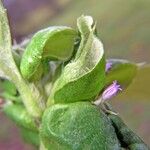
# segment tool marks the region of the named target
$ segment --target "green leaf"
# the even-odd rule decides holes
[[[21,57],[15,50],[12,50],[12,54],[17,67],[19,68],[20,67]]]
[[[34,146],[38,147],[40,144],[39,133],[31,130],[29,130],[25,128],[21,128],[21,134],[25,142],[27,142],[34,145]]]
[[[15,85],[11,82],[8,80],[1,80],[0,82],[0,86],[1,90],[0,95],[4,100],[8,100],[17,102],[21,103],[21,98],[17,90]]]
[[[110,121],[104,113],[95,106],[88,102],[75,102],[77,103],[63,104],[56,104],[52,106],[51,106],[45,111],[43,116],[42,121],[40,132],[41,138],[43,143],[47,149],[50,149],[59,150],[61,146],[61,150],[82,150],[86,149],[95,150],[120,150],[120,148],[118,140],[113,127],[112,126]]]
[[[106,85],[112,84],[111,83],[115,80],[117,80],[122,87],[124,88],[128,86],[132,81],[136,75],[137,71],[137,65],[126,60],[116,59],[109,59],[108,62],[112,63],[112,68],[108,72],[106,76]]]
[[[75,38],[77,37],[77,35],[76,31],[69,27],[61,26],[53,26],[55,27],[50,27],[37,32],[33,37],[31,40],[31,41],[27,47],[21,61],[20,69],[22,74],[25,79],[31,80],[35,80],[40,79],[42,74],[43,74],[43,64],[42,66],[43,60],[59,60],[64,61],[68,60],[71,56],[73,51]],[[34,77],[36,74],[36,78]]]
[[[18,96],[11,95],[10,93],[6,92],[2,92],[1,94],[0,92],[0,97],[1,97],[5,100],[12,101],[18,103],[22,103],[22,101],[20,100],[22,100],[20,96],[16,95]]]
[[[7,103],[9,104],[4,105],[4,108],[3,109],[4,113],[16,123],[20,126],[25,128],[28,129],[35,131],[38,131],[38,129],[35,123],[30,116],[23,105],[17,104]]]
[[[1,85],[3,90],[8,92],[10,94],[15,96],[17,94],[17,90],[15,85],[11,82],[7,80],[5,80],[1,82]]]
[[[79,48],[76,54],[75,59],[71,60],[71,62],[66,65],[62,71],[62,75],[58,78],[54,84],[52,91],[52,95],[50,96],[48,102],[48,106],[53,100],[55,103],[59,103],[66,102],[64,103],[79,101],[85,100],[89,100],[98,94],[101,89],[103,88],[105,81],[105,62],[103,46],[100,40],[93,33],[95,28],[92,28],[93,21],[91,17],[87,16],[81,16],[78,20],[78,22],[77,22],[79,30],[81,34],[81,40]]]
[[[141,138],[137,135],[129,128],[128,127],[122,120],[119,116],[115,115],[109,115],[109,117],[111,120],[117,132],[118,137],[120,140],[120,142],[124,144],[125,146],[126,144],[126,148],[130,150],[149,150],[149,149],[148,145],[145,144]]]

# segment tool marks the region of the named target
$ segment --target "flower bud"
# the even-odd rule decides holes
[[[118,81],[113,81],[113,83],[105,89],[103,93],[102,94],[102,100],[104,101],[111,98],[117,94],[118,92],[118,91],[122,90],[120,86],[117,82]]]
[[[111,69],[112,65],[112,63],[111,62],[107,62],[106,65],[105,71],[107,72]]]

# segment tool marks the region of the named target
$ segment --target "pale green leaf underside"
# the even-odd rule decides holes
[[[52,94],[49,99],[49,103],[52,100],[57,103],[68,102],[66,103],[72,102],[85,100],[89,100],[91,99],[98,94],[99,91],[103,88],[105,81],[105,63],[103,46],[101,42],[94,34],[94,30],[91,26],[91,22],[86,25],[90,27],[85,29],[85,26],[88,21],[86,19],[88,18],[82,16],[80,21],[79,24],[82,23],[79,29],[81,32],[87,32],[81,36],[81,40],[80,45],[74,60],[73,60],[68,64],[67,64],[63,70],[61,75],[56,81],[52,90]],[[84,20],[85,22],[84,26],[82,26]]]
[[[29,80],[33,78],[36,74],[39,74],[39,79],[42,74],[44,65],[42,65],[43,61],[56,60],[66,61],[67,60],[71,57],[73,50],[75,38],[77,37],[77,35],[76,31],[69,27],[61,26],[53,26],[55,27],[50,27],[42,30],[36,33],[31,40],[31,41],[27,47],[21,61],[20,69],[22,74],[24,78]]]

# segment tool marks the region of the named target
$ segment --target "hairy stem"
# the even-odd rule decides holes
[[[40,92],[35,86],[34,84],[30,84],[22,78],[14,60],[12,54],[12,48],[11,37],[8,20],[7,18],[7,14],[6,10],[3,6],[1,0],[0,1],[0,76],[3,78],[5,78],[13,82],[16,86],[22,98],[24,104],[26,108],[30,115],[36,118],[40,118],[44,106],[42,105],[41,104],[41,100],[42,102],[44,98]]]

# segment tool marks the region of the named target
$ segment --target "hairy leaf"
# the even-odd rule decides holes
[[[115,80],[117,80],[122,87],[124,88],[128,86],[132,81],[136,75],[137,69],[137,65],[126,60],[116,59],[109,59],[108,62],[112,63],[112,68],[111,66],[110,72],[109,70],[106,76],[106,85],[112,84],[111,83]]]
[[[28,129],[35,131],[37,131],[38,130],[36,125],[35,123],[30,116],[24,107],[25,106],[23,106],[19,104],[15,104],[9,103],[5,105],[3,109],[4,113],[16,123],[20,126],[25,128]]]
[[[69,27],[61,26],[53,26],[55,27],[50,27],[37,32],[33,37],[31,40],[31,41],[27,47],[21,61],[20,69],[22,74],[25,79],[31,80],[36,80],[40,78],[43,72],[43,68],[44,68],[43,64],[43,60],[60,60],[64,61],[68,60],[71,56],[73,51],[74,43],[75,39],[77,35],[76,31]],[[33,76],[37,75],[36,76],[36,77]]]
[[[88,102],[75,102],[77,103],[65,104],[55,104],[51,106],[45,111],[42,119],[42,123],[40,131],[41,138],[43,143],[47,149],[52,149],[59,150],[61,146],[61,150],[84,150],[88,149],[93,150],[120,150],[120,146],[116,135],[113,127],[112,126],[110,121],[104,113],[95,106]]]
[[[118,115],[114,115],[110,114],[108,115],[111,120],[113,125],[116,130],[116,133],[123,147],[124,146],[126,148],[130,150],[149,150],[149,149],[148,145],[145,144],[141,138],[137,135],[129,128],[128,127]]]
[[[81,34],[81,40],[79,48],[77,51],[75,58],[69,63],[65,66],[60,77],[57,79],[52,90],[52,94],[49,99],[48,104],[49,105],[53,99],[55,103],[59,103],[66,102],[64,103],[79,101],[85,100],[89,100],[98,94],[99,91],[103,88],[105,81],[105,63],[103,46],[100,40],[93,33],[95,28],[93,26],[92,28],[93,22],[93,21],[91,17],[87,16],[81,16],[78,20],[78,27]]]
[[[21,98],[17,90],[15,85],[11,82],[8,80],[1,80],[0,82],[0,86],[1,90],[0,93],[0,97],[1,97],[6,100],[9,100],[21,103]]]
[[[17,93],[17,91],[15,85],[11,82],[7,80],[5,80],[1,82],[1,85],[3,90],[8,92],[9,93],[13,95],[16,95]]]
[[[23,138],[25,141],[26,142],[27,142],[34,145],[34,146],[38,147],[40,144],[39,133],[25,128],[21,128],[21,134]]]

